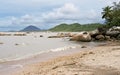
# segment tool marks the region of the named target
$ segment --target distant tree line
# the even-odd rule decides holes
[[[81,24],[77,23],[69,24],[64,23],[59,25],[58,25],[53,28],[49,29],[51,31],[64,31],[68,32],[66,31],[70,32],[68,31],[74,32],[85,31],[89,31],[97,29],[97,28],[102,26],[104,25],[99,23],[85,24]]]

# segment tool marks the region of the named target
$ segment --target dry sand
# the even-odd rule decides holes
[[[11,75],[120,75],[120,43],[109,43],[108,45],[104,46],[93,47],[93,48],[89,50],[90,49],[86,50],[83,50],[80,52],[76,54],[74,54],[67,56],[63,56],[55,59],[49,60],[50,61],[40,63],[32,64],[25,66],[22,70],[17,73]]]

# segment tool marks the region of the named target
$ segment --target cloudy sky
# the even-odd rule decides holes
[[[94,23],[103,22],[103,19],[102,21],[101,16],[102,8],[108,5],[110,5],[114,2],[116,2],[120,1],[120,0],[6,0],[0,0],[0,31],[15,30],[19,30],[29,25],[34,25],[42,29],[45,29],[50,28],[61,23],[75,23],[77,22],[83,24],[90,23]]]

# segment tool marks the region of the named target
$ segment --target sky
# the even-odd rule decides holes
[[[113,2],[117,2],[120,1],[120,0],[7,0],[9,1],[4,0],[0,0],[0,31],[18,30],[22,29],[27,26],[32,25],[36,26],[42,29],[47,29],[53,27],[62,23],[69,23],[67,24],[74,23],[86,24],[89,23],[103,23],[104,21],[101,17],[102,8],[103,8],[108,5],[112,5]]]

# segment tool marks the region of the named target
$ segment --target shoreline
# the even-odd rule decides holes
[[[119,75],[120,73],[120,66],[119,62],[120,62],[119,56],[120,50],[120,44],[117,45],[116,43],[110,43],[104,46],[102,45],[96,47],[90,48],[86,48],[86,50],[80,50],[73,53],[72,51],[71,54],[66,54],[62,56],[58,56],[55,58],[49,58],[51,59],[44,62],[39,62],[31,64],[25,65],[21,70],[20,72],[20,69],[17,73],[13,73],[10,75],[32,75],[30,74],[35,75],[33,74],[40,75],[62,75],[60,74],[69,75],[67,74],[72,75],[72,74],[81,75],[83,74],[88,75]]]
[[[37,55],[29,58],[19,60],[4,62],[0,64],[3,65],[3,69],[1,66],[0,69],[1,67],[0,74],[5,75],[11,75],[12,72],[13,74],[13,72],[21,70],[24,66],[31,64],[34,64],[40,62],[44,62],[58,57],[63,56],[69,55],[75,53],[76,53],[80,51],[84,49],[82,48],[81,47],[77,47],[75,48],[71,48],[67,50],[64,50],[52,52],[52,51],[40,54]],[[87,48],[84,48],[85,49],[84,50],[92,47],[87,46]],[[7,74],[6,72],[7,70]]]

